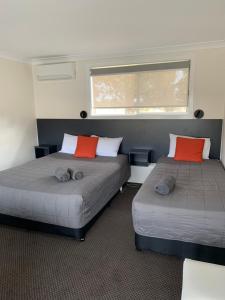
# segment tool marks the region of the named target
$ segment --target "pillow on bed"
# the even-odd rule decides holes
[[[203,148],[204,150],[205,139],[194,139],[178,137],[177,136],[176,149],[175,155],[174,159],[178,161],[182,161],[199,162],[199,163],[203,162]]]
[[[61,150],[60,151],[60,152],[70,154],[74,154],[76,150],[77,144],[77,136],[75,136],[64,133],[64,136]]]
[[[173,157],[175,156],[176,148],[176,143],[177,137],[181,137],[191,139],[200,139],[188,136],[183,136],[172,134],[170,134],[170,145],[168,157]],[[209,159],[209,156],[211,144],[210,138],[200,138],[205,140],[203,151],[203,159]]]
[[[96,150],[98,141],[98,137],[79,136],[78,137],[76,150],[74,154],[75,157],[84,158],[95,158],[96,154]]]
[[[119,148],[121,143],[123,139],[122,137],[117,138],[99,137],[96,154],[99,156],[116,157],[118,154]]]

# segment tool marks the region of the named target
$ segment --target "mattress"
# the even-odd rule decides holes
[[[70,228],[77,229],[81,228],[87,224],[105,205],[117,192],[122,185],[126,182],[130,175],[130,169],[126,155],[119,155],[115,158],[101,157],[97,157],[94,159],[81,159],[75,158],[71,155],[62,153],[55,153],[32,161],[20,166],[0,172],[0,213],[8,215],[41,222],[63,226]],[[77,181],[70,181],[66,183],[58,182],[54,175],[55,170],[59,167],[73,168],[84,172],[84,179]]]
[[[133,225],[136,233],[143,236],[160,238],[170,240],[175,240],[225,248],[225,171],[220,161],[214,160],[206,160],[201,164],[186,162],[179,162],[175,161],[171,158],[161,158],[156,166],[134,198],[132,206]],[[154,192],[154,186],[163,175],[171,175],[176,177],[176,186],[174,191],[168,196],[160,196]]]

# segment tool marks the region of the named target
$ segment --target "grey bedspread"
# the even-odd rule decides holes
[[[221,163],[216,160],[207,160],[200,164],[185,162],[177,162],[170,158],[161,158],[155,168],[136,195],[133,201],[132,211],[134,228],[136,233],[145,236],[196,243],[199,244],[225,248],[225,171]],[[163,196],[157,195],[154,191],[154,186],[163,175],[173,175],[176,179],[176,186],[174,191],[168,196]]]
[[[121,185],[125,183],[130,175],[130,169],[126,155],[119,155],[115,158],[99,157],[92,159],[76,159],[71,155],[60,153],[56,153],[45,157],[29,162],[21,166],[0,172],[0,213],[24,218],[28,219],[77,229],[82,227],[88,223],[114,195],[119,189]],[[58,167],[72,168],[83,171],[85,177],[81,180],[77,181],[72,180],[66,183],[59,183],[53,174]]]

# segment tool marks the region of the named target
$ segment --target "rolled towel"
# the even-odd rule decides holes
[[[84,176],[83,172],[81,171],[77,171],[71,168],[67,168],[69,169],[67,170],[70,175],[70,178],[73,180],[81,180]]]
[[[155,192],[156,192],[161,195],[167,195],[173,191],[175,186],[176,181],[175,177],[168,175],[169,176],[165,176],[156,184],[154,188]]]
[[[57,178],[59,182],[68,182],[70,179],[70,175],[67,169],[60,167],[55,170],[55,174],[54,174],[56,178]]]

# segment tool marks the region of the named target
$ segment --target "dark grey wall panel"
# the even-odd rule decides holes
[[[183,135],[189,135],[197,137],[207,137],[211,138],[212,144],[210,156],[213,158],[219,159],[220,155],[220,151],[222,127],[222,120],[216,119],[203,119],[199,120],[195,119],[131,119],[77,119],[38,119],[37,123],[39,142],[41,144],[49,143],[61,145],[64,133],[79,135],[77,134],[89,135],[94,134],[102,136],[117,137],[121,136],[124,137],[120,152],[127,153],[133,147],[151,147],[153,150],[153,161],[156,161],[160,156],[168,154],[169,142],[169,133],[173,133]]]

